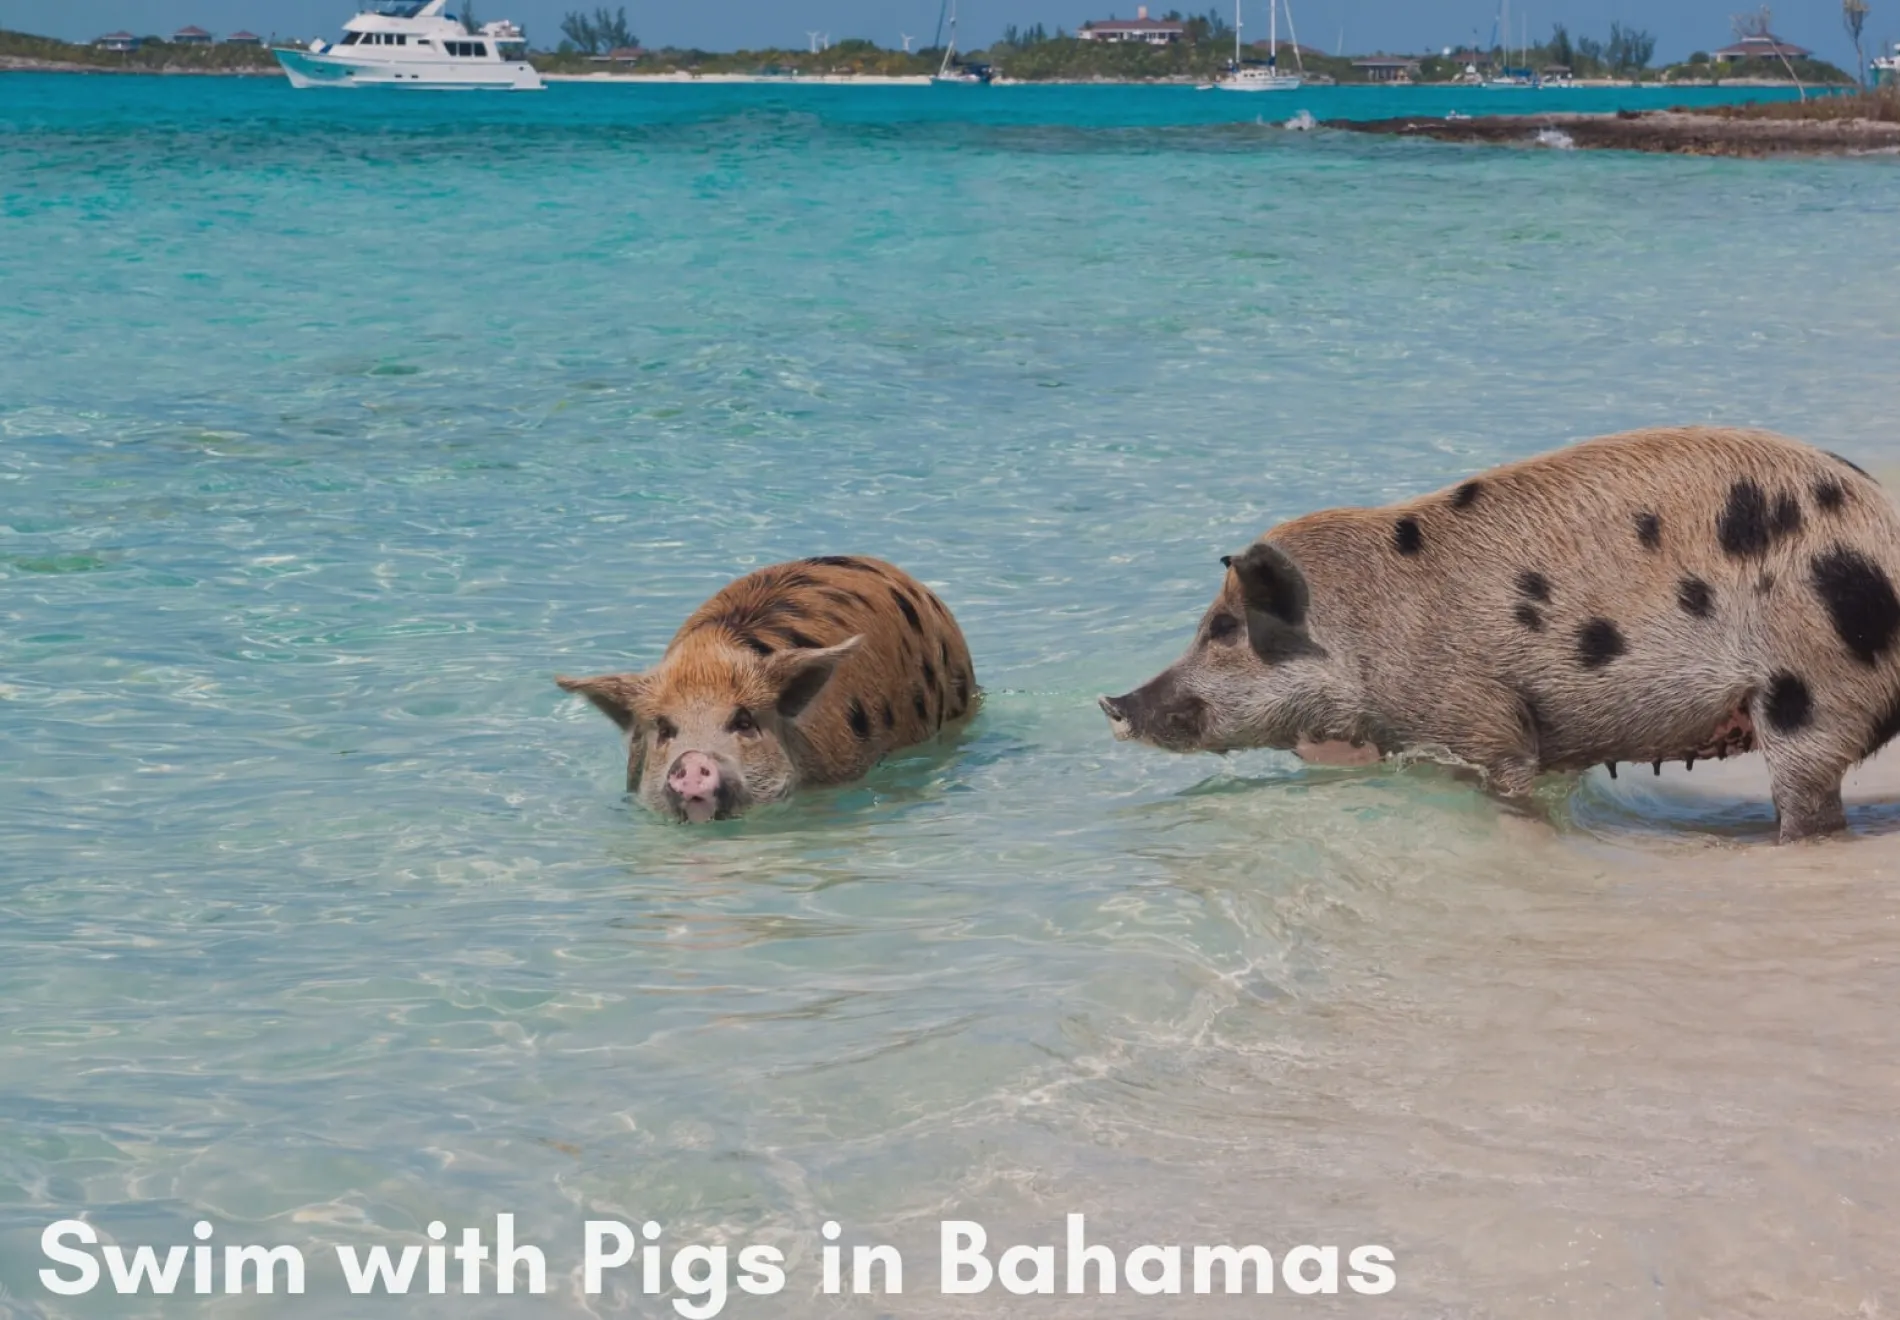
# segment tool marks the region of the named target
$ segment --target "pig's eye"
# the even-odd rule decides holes
[[[739,708],[733,714],[728,724],[728,731],[737,734],[752,734],[758,732],[758,726],[751,712],[744,708]]]
[[[1218,642],[1229,642],[1237,636],[1241,626],[1239,620],[1231,614],[1223,613],[1214,616],[1208,623],[1208,639]]]
[[[655,732],[658,743],[664,743],[669,742],[677,736],[678,732],[677,726],[671,721],[662,717],[655,720]]]

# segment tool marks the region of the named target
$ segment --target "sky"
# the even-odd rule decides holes
[[[894,48],[906,32],[928,45],[936,30],[942,0],[699,0],[684,4],[635,0],[625,5],[632,28],[643,43],[715,49],[805,46],[813,29],[839,40],[860,36]],[[219,32],[245,28],[261,34],[332,37],[357,6],[350,0],[0,0],[0,27],[83,41],[116,29],[165,34],[191,23]],[[1491,39],[1498,0],[1292,0],[1293,20],[1302,43],[1328,50],[1410,52]],[[1649,30],[1657,37],[1656,60],[1660,64],[1731,40],[1731,14],[1757,8],[1757,0],[1515,0],[1510,5],[1514,32],[1526,20],[1533,41],[1548,34],[1553,22],[1563,21],[1574,35],[1605,36],[1612,20]],[[1089,18],[1132,17],[1138,0],[959,0],[961,46],[980,47],[1000,36],[1006,24],[1074,29]],[[1839,0],[1784,0],[1774,5],[1776,33],[1850,68],[1853,51],[1841,25]],[[561,17],[583,0],[473,0],[480,19],[511,18],[524,25],[537,46],[556,44]],[[1873,0],[1865,34],[1870,55],[1900,35],[1900,0]],[[1266,0],[1242,0],[1249,38],[1266,34]],[[1212,3],[1231,16],[1232,0],[1158,0],[1156,14],[1177,5],[1188,12],[1203,12]]]

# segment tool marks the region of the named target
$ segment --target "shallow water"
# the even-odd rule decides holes
[[[35,1281],[41,1227],[82,1210],[121,1242],[290,1241],[314,1259],[306,1298],[215,1298],[218,1315],[356,1313],[321,1253],[515,1216],[557,1275],[549,1298],[413,1301],[404,1312],[479,1317],[661,1307],[634,1294],[588,1303],[571,1276],[583,1217],[661,1220],[669,1241],[776,1241],[794,1256],[792,1288],[726,1314],[1155,1314],[1153,1300],[936,1296],[935,1221],[978,1218],[998,1241],[1056,1242],[1070,1210],[1106,1242],[1385,1243],[1400,1284],[1386,1300],[1276,1297],[1280,1308],[1422,1316],[1881,1316],[1900,1303],[1894,1102],[1900,1055],[1900,770],[1876,762],[1857,784],[1859,841],[1776,851],[1758,764],[1552,783],[1526,820],[1434,766],[1314,772],[1276,754],[1180,759],[1112,742],[1093,702],[1165,664],[1218,584],[1218,556],[1299,511],[1404,496],[1580,436],[1664,421],[1768,425],[1900,473],[1891,415],[1900,171],[1891,161],[1701,161],[1288,134],[1189,90],[565,88],[525,99],[294,96],[274,82],[0,79],[0,1304],[30,1316],[172,1314],[191,1301],[49,1297]],[[806,553],[886,555],[927,581],[960,617],[989,698],[961,745],[886,765],[868,785],[706,831],[656,824],[626,802],[612,729],[548,677],[651,662],[690,607],[738,571]],[[847,1303],[814,1295],[818,1223],[907,1249],[905,1297]],[[1283,111],[1339,115],[1336,91],[1288,98]],[[1162,1308],[1239,1315],[1242,1302],[1200,1297]]]

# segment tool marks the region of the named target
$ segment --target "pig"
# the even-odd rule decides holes
[[[645,672],[556,679],[559,687],[588,699],[628,736],[627,789],[656,813],[694,823],[738,817],[751,807],[788,798],[800,786],[839,784],[858,778],[892,751],[926,740],[972,716],[981,698],[967,645],[948,609],[931,590],[889,563],[854,555],[828,555],[762,568],[730,583],[699,607],[678,630],[659,663]]]
[[[1474,765],[1498,794],[1526,795],[1538,775],[1620,763],[1721,757],[1760,748],[1766,759],[1782,842],[1843,830],[1842,775],[1900,733],[1900,514],[1873,478],[1850,461],[1769,432],[1690,426],[1605,436],[1486,472],[1441,491],[1388,506],[1318,511],[1281,524],[1223,563],[1226,577],[1185,655],[1141,688],[1099,701],[1117,736],[1176,751],[1281,748],[1314,760],[1373,761],[1411,748]]]

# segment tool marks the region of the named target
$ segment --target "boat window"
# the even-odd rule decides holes
[[[341,44],[345,46],[353,45],[359,42],[361,34],[354,32],[349,32],[345,36]]]
[[[397,34],[395,37],[396,44],[400,46],[406,46],[407,43],[406,34]]]
[[[486,43],[478,42],[469,43],[469,54],[474,57],[481,58],[485,57],[487,53]]]

